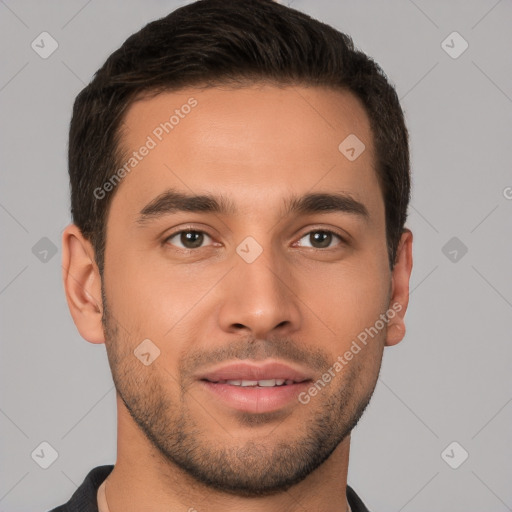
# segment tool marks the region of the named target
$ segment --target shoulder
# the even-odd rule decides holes
[[[352,510],[352,512],[370,512],[361,499],[353,489],[348,485],[347,486],[346,491],[347,499]]]
[[[53,509],[48,512],[97,512],[97,491],[102,482],[103,482],[113,469],[114,465],[105,465],[101,466],[98,466],[89,471],[89,472],[82,483],[76,490],[69,500],[68,502]]]

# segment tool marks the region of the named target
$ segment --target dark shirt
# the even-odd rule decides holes
[[[113,469],[114,465],[106,465],[96,467],[89,472],[81,485],[80,485],[67,503],[51,510],[50,512],[98,512],[97,492],[99,487]],[[369,512],[361,500],[352,488],[347,485],[347,498],[353,512]]]

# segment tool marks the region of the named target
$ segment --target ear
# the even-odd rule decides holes
[[[70,224],[65,228],[62,238],[62,274],[66,297],[69,309],[75,324],[82,337],[92,343],[104,343],[105,339],[101,320],[103,311],[101,292],[101,279],[98,268],[94,259],[94,250],[91,243],[84,238],[79,228],[75,224]]]
[[[392,272],[392,289],[390,303],[390,309],[394,310],[396,314],[393,318],[389,320],[387,328],[386,346],[392,346],[397,344],[404,338],[406,330],[404,319],[408,305],[409,297],[409,282],[413,264],[412,255],[412,249],[413,233],[408,229],[405,228],[398,246],[394,269]]]

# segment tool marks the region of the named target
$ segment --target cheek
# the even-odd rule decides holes
[[[125,258],[122,266],[115,267],[110,274],[111,292],[112,299],[115,303],[115,310],[120,319],[125,323],[132,336],[158,340],[162,346],[168,345],[171,339],[173,345],[179,345],[179,340],[187,333],[183,332],[191,327],[191,320],[202,310],[203,304],[202,297],[207,295],[219,280],[219,269],[205,267],[201,269],[193,265],[174,265],[162,256],[152,258],[149,254],[142,258],[136,254]]]
[[[340,264],[337,269],[333,266],[329,272],[317,277],[314,286],[308,285],[303,289],[304,296],[308,298],[306,302],[318,316],[322,320],[335,332],[337,338],[343,340],[357,336],[364,329],[373,325],[379,319],[379,315],[387,310],[387,302],[389,282],[386,275],[382,273],[382,269],[369,262],[362,264],[346,265]]]

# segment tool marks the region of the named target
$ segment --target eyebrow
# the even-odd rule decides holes
[[[156,197],[143,207],[136,221],[141,226],[164,216],[180,212],[212,213],[216,214],[233,215],[237,214],[237,207],[231,199],[223,195],[215,196],[210,194],[190,195],[174,189],[169,189]],[[365,222],[369,221],[369,212],[365,205],[346,193],[309,193],[302,196],[292,196],[286,199],[284,205],[285,209],[284,214],[288,215],[292,214],[301,215],[320,213],[340,212],[356,216]]]

